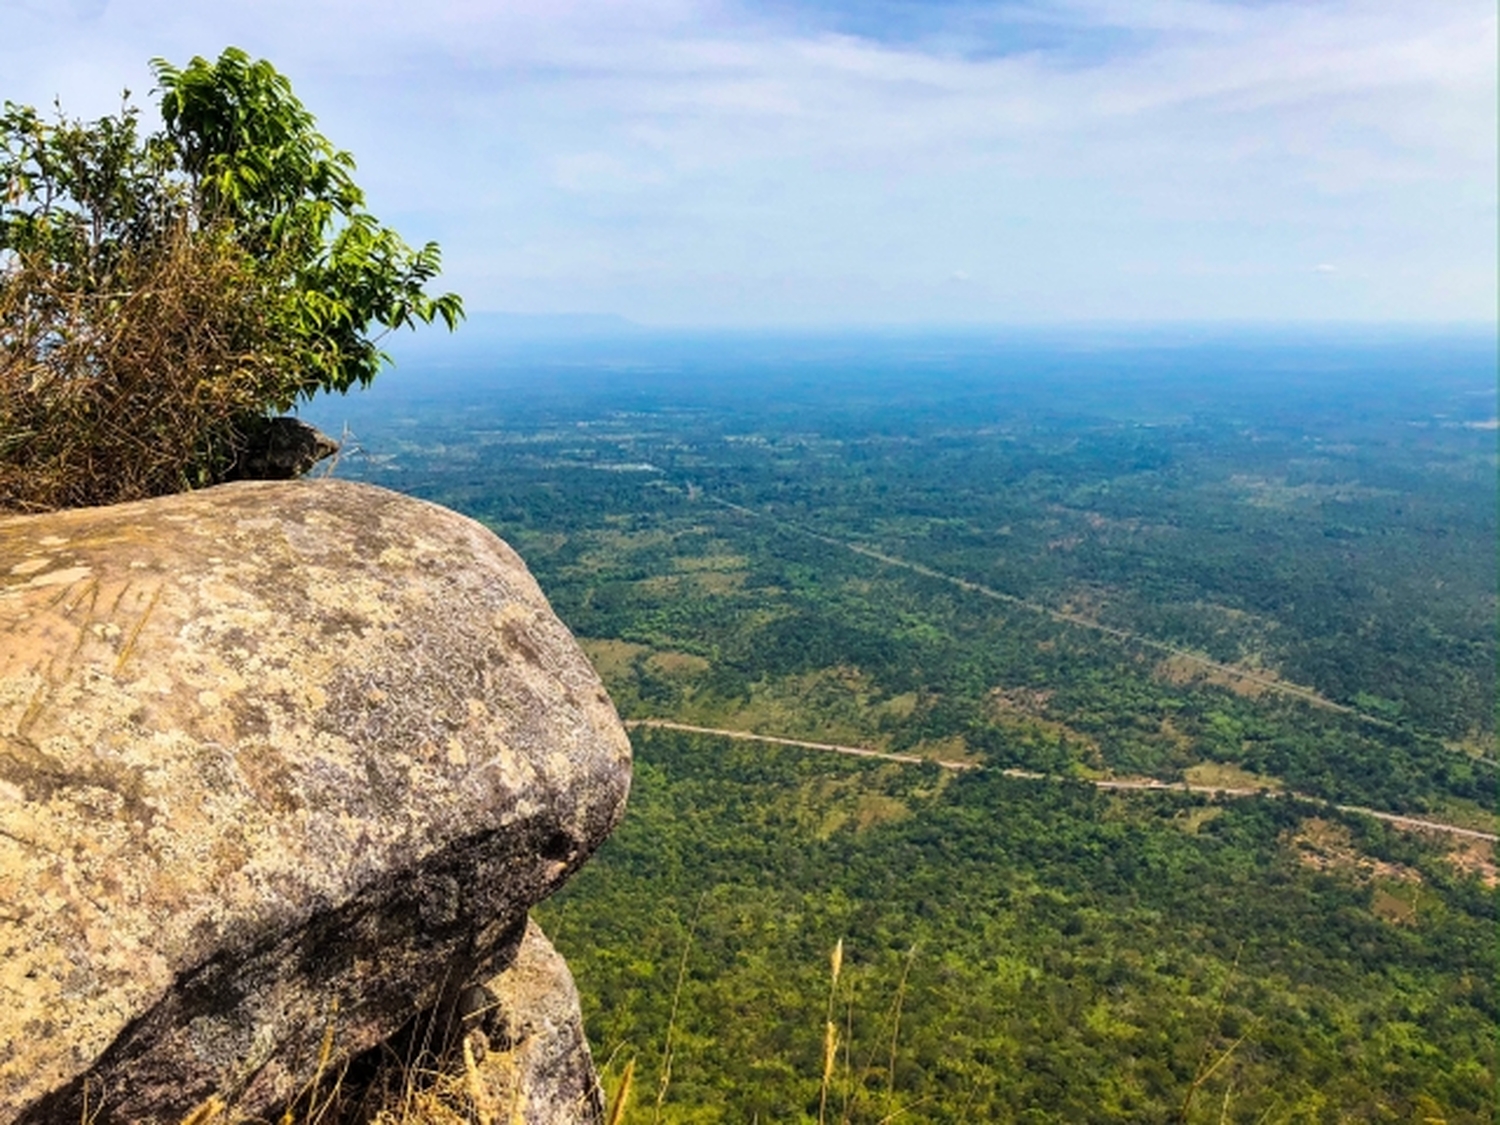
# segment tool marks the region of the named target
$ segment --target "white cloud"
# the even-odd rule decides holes
[[[1472,0],[1331,0],[1251,4],[1202,0],[1082,0],[1016,9],[971,5],[963,41],[860,38],[719,3],[678,0],[377,3],[232,0],[209,7],[134,0],[74,4],[76,15],[0,0],[0,25],[18,28],[0,44],[0,95],[104,113],[125,83],[146,91],[145,58],[158,53],[178,61],[235,42],[281,66],[334,139],[356,151],[376,209],[415,239],[440,237],[454,281],[476,306],[610,310],[655,320],[697,321],[1064,318],[1114,316],[1492,318],[1495,305],[1496,28],[1493,5]],[[1026,20],[1078,49],[972,50],[977,33],[1004,37]],[[1315,286],[1306,261],[1340,261],[1341,286]],[[954,258],[987,281],[955,285]]]

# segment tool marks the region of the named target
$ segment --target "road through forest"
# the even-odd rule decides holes
[[[1038,614],[1059,622],[1100,633],[1125,643],[1157,651],[1242,682],[1322,708],[1348,715],[1361,722],[1393,730],[1397,724],[1347,705],[1329,699],[1313,689],[1212,659],[1202,654],[1157,639],[1104,624],[1082,615],[1061,610],[996,590],[991,587],[931,568],[923,564],[888,554],[856,542],[840,539],[717,497],[706,496],[711,502],[738,513],[888,565],[947,583],[961,589]],[[1491,767],[1500,767],[1500,760],[1482,756],[1472,756],[1459,749],[1446,747]]]
[[[1433,832],[1492,842],[1497,840],[1496,834],[1364,807],[1338,804],[1294,791],[1165,782],[1154,779],[1091,779],[1067,778],[1014,768],[1003,768],[996,771],[1005,776],[1029,780],[1067,780],[1084,782],[1100,789],[1136,791],[1164,791],[1194,793],[1223,797],[1252,797],[1264,792],[1288,796],[1347,812],[1369,816],[1408,830]],[[868,748],[779,737],[744,731],[697,726],[664,719],[628,719],[623,722],[627,728],[659,729],[785,746],[914,765],[930,764],[955,772],[987,769],[976,763],[927,758],[917,755],[880,751]]]

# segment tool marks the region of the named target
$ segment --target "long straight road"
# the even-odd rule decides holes
[[[1122,642],[1151,649],[1271,692],[1285,695],[1322,708],[1347,714],[1380,726],[1391,726],[1389,722],[1327,698],[1311,688],[1291,683],[1238,666],[1217,661],[1200,653],[1157,639],[1101,623],[1084,615],[1062,610],[1000,591],[980,583],[941,571],[911,560],[888,554],[861,543],[840,539],[717,497],[706,497],[712,502],[733,511],[890,566],[941,581],[991,600],[1002,602],[1063,623],[1111,637]]]
[[[954,772],[987,769],[978,763],[929,758],[917,755],[890,752],[855,746],[787,738],[744,731],[700,726],[664,719],[649,718],[623,720],[627,729],[646,728],[715,736],[738,741],[749,741],[912,765],[930,764]],[[995,771],[1005,776],[1029,780],[1066,780],[1081,781],[1103,790],[1180,792],[1239,798],[1252,797],[1267,791],[1257,788],[1221,786],[1180,782],[1171,783],[1149,778],[1110,778],[1094,779],[1062,778],[1037,772],[1011,768],[1002,768]],[[1497,841],[1497,834],[1365,807],[1339,804],[1292,791],[1280,790],[1280,794],[1319,804],[1346,812],[1370,816],[1406,830],[1434,832],[1491,842]]]

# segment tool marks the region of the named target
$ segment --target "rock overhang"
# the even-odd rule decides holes
[[[629,745],[602,685],[516,554],[481,525],[437,506],[357,483],[249,482],[135,504],[0,520],[0,904],[0,1024],[0,1122],[67,1117],[90,1079],[110,1114],[143,1114],[168,1082],[187,1100],[231,1086],[249,1107],[272,1105],[306,1076],[308,1048],[335,1000],[347,1049],[362,1050],[464,979],[486,972],[532,904],[558,885],[606,836],[620,816],[629,783]]]

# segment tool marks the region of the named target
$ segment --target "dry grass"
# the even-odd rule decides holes
[[[898,1089],[897,1066],[903,1008],[918,947],[908,949],[894,994],[878,1022],[866,1028],[860,1042],[856,1037],[857,982],[846,968],[845,942],[841,937],[828,954],[828,991],[817,1000],[820,1037],[819,1072],[814,1076],[818,1087],[818,1125],[853,1125],[856,1120],[888,1125],[907,1116],[928,1099],[919,1098],[902,1103]],[[674,1034],[686,978],[685,967],[704,902],[700,902],[681,952],[655,1094],[648,1111],[651,1124],[658,1125],[670,1116],[669,1098],[675,1058]],[[644,1105],[634,1114],[631,1105],[636,1066],[634,1057],[625,1062],[618,1083],[609,1078],[616,1054],[626,1054],[622,1043],[600,1069],[606,1091],[613,1089],[604,1118],[605,1125],[626,1125],[630,1120],[646,1121],[648,1110]],[[426,1119],[416,1119],[399,1125],[426,1125]]]
[[[1184,780],[1193,785],[1220,787],[1226,789],[1265,789],[1269,791],[1281,791],[1284,787],[1284,782],[1276,777],[1254,773],[1232,763],[1204,761],[1183,771]]]
[[[1419,872],[1404,865],[1380,860],[1361,851],[1355,843],[1352,832],[1344,825],[1318,817],[1310,817],[1294,830],[1284,833],[1282,839],[1300,864],[1321,871],[1342,871],[1361,879],[1377,878],[1396,883],[1421,883],[1423,878]]]
[[[678,675],[694,675],[708,670],[712,666],[708,660],[698,655],[672,650],[661,650],[653,653],[645,662],[650,671],[669,676]]]
[[[915,944],[908,950],[894,995],[873,1035],[869,1035],[860,1061],[855,1063],[855,982],[851,979],[840,994],[845,945],[841,938],[830,955],[830,993],[824,1028],[823,1063],[819,1118],[820,1125],[836,1120],[839,1125],[851,1125],[857,1119],[888,1125],[915,1110],[927,1099],[920,1098],[899,1105],[897,1082],[897,1068],[902,1012],[917,951]],[[843,1001],[844,1026],[841,1030],[834,1019],[838,1001]],[[839,1108],[836,1119],[831,1112],[833,1094],[839,1094]],[[883,1099],[879,1094],[880,1085],[884,1085]]]
[[[632,642],[615,639],[580,637],[576,640],[601,678],[612,691],[619,685],[628,682],[633,673],[635,658],[650,651],[647,646]]]
[[[117,502],[176,492],[223,478],[244,446],[246,431],[264,412],[284,368],[264,347],[275,304],[243,256],[225,238],[181,227],[151,252],[124,255],[101,280],[27,257],[0,258],[0,510],[30,512]]]
[[[1460,839],[1448,853],[1448,860],[1461,873],[1477,877],[1484,886],[1493,889],[1500,885],[1500,871],[1497,867],[1494,842],[1474,839]]]
[[[839,1043],[838,1030],[833,1018],[843,959],[844,945],[841,937],[830,955],[830,987],[825,1025],[822,1076],[818,1117],[819,1125],[825,1124],[828,1096],[836,1062]]]
[[[1067,745],[1078,759],[1091,768],[1104,768],[1104,761],[1099,744],[1095,738],[1048,716],[1047,706],[1053,692],[1022,687],[995,687],[986,696],[986,717],[1002,728],[1023,740],[1056,741]]]
[[[620,1084],[610,1105],[606,1119],[606,1125],[622,1125],[625,1111],[628,1107],[633,1086],[635,1062],[633,1058],[626,1063]]]
[[[353,1080],[351,1064],[335,1062],[333,1024],[334,1011],[323,1036],[316,1075],[274,1125],[524,1125],[524,1092],[517,1081],[496,1080],[497,1065],[502,1072],[510,1052],[491,1051],[482,1032],[442,1037],[433,1026],[413,1035],[412,1058],[388,1049],[377,1073]],[[846,970],[845,941],[840,938],[828,955],[828,991],[822,999],[818,1118],[820,1125],[852,1125],[856,1120],[888,1125],[908,1117],[928,1099],[901,1100],[897,1070],[903,1009],[918,950],[913,945],[904,957],[899,980],[883,1014],[856,1043],[856,982]],[[626,1060],[617,1083],[609,1079],[613,1058],[600,1068],[612,1093],[604,1108],[603,1125],[626,1125],[631,1120],[664,1121],[672,1078],[675,1025],[698,921],[696,912],[681,951],[672,1000],[672,1014],[663,1048],[657,1089],[648,1106],[634,1107],[636,1059]],[[179,1125],[270,1125],[238,1113],[224,1099],[214,1096],[194,1109]],[[1240,1044],[1234,1043],[1216,1059],[1205,1056],[1194,1089],[1214,1074]],[[453,1039],[439,1050],[437,1039]]]
[[[515,1059],[517,1047],[494,1051],[481,1030],[462,1031],[462,1026],[439,1029],[434,1015],[360,1059],[336,1059],[336,1006],[331,1009],[322,1037],[315,1074],[274,1120],[275,1125],[523,1125],[524,1096]],[[181,1120],[180,1125],[268,1125],[265,1119],[249,1116],[237,1109],[232,1098],[217,1094],[200,1104]]]
[[[1268,684],[1280,680],[1275,672],[1264,668],[1240,668],[1230,665],[1210,665],[1185,654],[1173,654],[1160,661],[1153,672],[1157,678],[1167,683],[1178,686],[1202,683],[1225,688],[1237,695],[1256,700],[1272,689]]]

